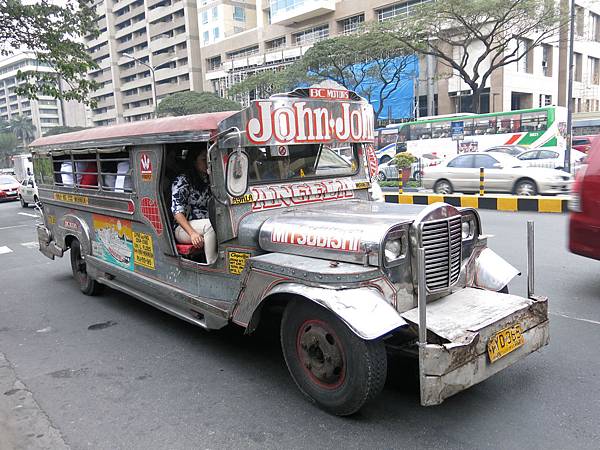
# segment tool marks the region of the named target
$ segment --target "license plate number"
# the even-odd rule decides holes
[[[515,325],[504,329],[495,334],[488,342],[488,353],[490,360],[492,363],[520,347],[524,344],[523,332],[520,325]]]

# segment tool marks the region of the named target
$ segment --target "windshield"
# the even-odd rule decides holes
[[[346,144],[342,146],[336,146],[332,144],[299,144],[295,145],[279,145],[259,147],[245,147],[249,157],[249,180],[250,184],[282,182],[310,178],[353,175],[358,169],[357,144]]]
[[[0,184],[6,185],[11,184],[13,184],[17,182],[13,177],[7,176],[0,176]]]

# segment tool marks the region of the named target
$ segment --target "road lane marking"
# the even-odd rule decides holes
[[[39,245],[37,241],[30,241],[32,242],[27,242],[21,243],[21,246],[27,247],[28,248],[37,249]]]
[[[561,317],[579,321],[600,325],[600,321],[596,321],[594,320],[581,318],[569,316],[569,315],[558,313],[550,313],[550,315],[553,315]]]
[[[16,214],[27,216],[30,217],[38,218],[39,216],[35,214],[28,213],[22,212],[20,212]]]
[[[32,226],[31,223],[27,223],[29,224],[14,225],[12,226],[0,227],[0,230],[10,229],[24,227],[30,227]]]
[[[9,247],[5,246],[0,246],[0,255],[3,254],[11,253],[12,251]]]

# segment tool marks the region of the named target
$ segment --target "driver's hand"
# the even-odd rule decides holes
[[[203,236],[196,232],[194,232],[191,236],[190,235],[193,246],[196,248],[202,248],[204,243],[204,241]]]

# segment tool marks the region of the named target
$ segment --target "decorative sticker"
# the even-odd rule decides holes
[[[247,259],[250,258],[251,254],[246,252],[241,252],[229,251],[228,254],[228,268],[230,273],[236,275],[241,274],[245,267]]]
[[[54,200],[56,200],[64,202],[84,205],[88,205],[89,201],[88,197],[84,196],[71,194],[61,193],[56,192],[53,195]]]
[[[143,197],[141,200],[141,210],[142,214],[149,222],[154,229],[157,235],[161,235],[163,231],[163,226],[160,217],[159,209],[156,200],[152,199],[148,197]]]
[[[378,161],[375,150],[372,144],[368,144],[364,147],[366,147],[366,152],[369,174],[369,179],[373,179],[378,172]]]
[[[252,194],[247,194],[238,197],[234,197],[230,200],[232,205],[236,205],[248,203],[252,203],[254,200]]]
[[[133,239],[130,221],[122,219],[93,214],[93,219],[94,239],[92,242],[92,253],[96,256],[105,261],[125,269],[133,271],[134,267],[133,254]]]
[[[47,217],[48,223],[49,225],[53,225],[56,224],[56,216],[54,215],[48,215]]]
[[[141,266],[153,270],[155,269],[155,264],[152,235],[140,232],[133,232],[133,241],[134,259],[135,265]]]
[[[74,221],[67,218],[63,220],[63,228],[78,232],[79,230],[79,224],[75,221]]]
[[[370,187],[370,183],[368,182],[356,182],[355,185],[356,189],[367,189]]]
[[[141,153],[140,160],[140,169],[141,177],[142,181],[148,182],[152,180],[152,163],[150,158],[147,153]]]
[[[310,247],[322,248],[334,250],[340,250],[350,252],[356,252],[360,251],[360,235],[349,232],[342,232],[335,230],[330,231],[326,230],[322,230],[296,225],[280,225],[272,231],[271,240],[274,243],[279,243]]]

